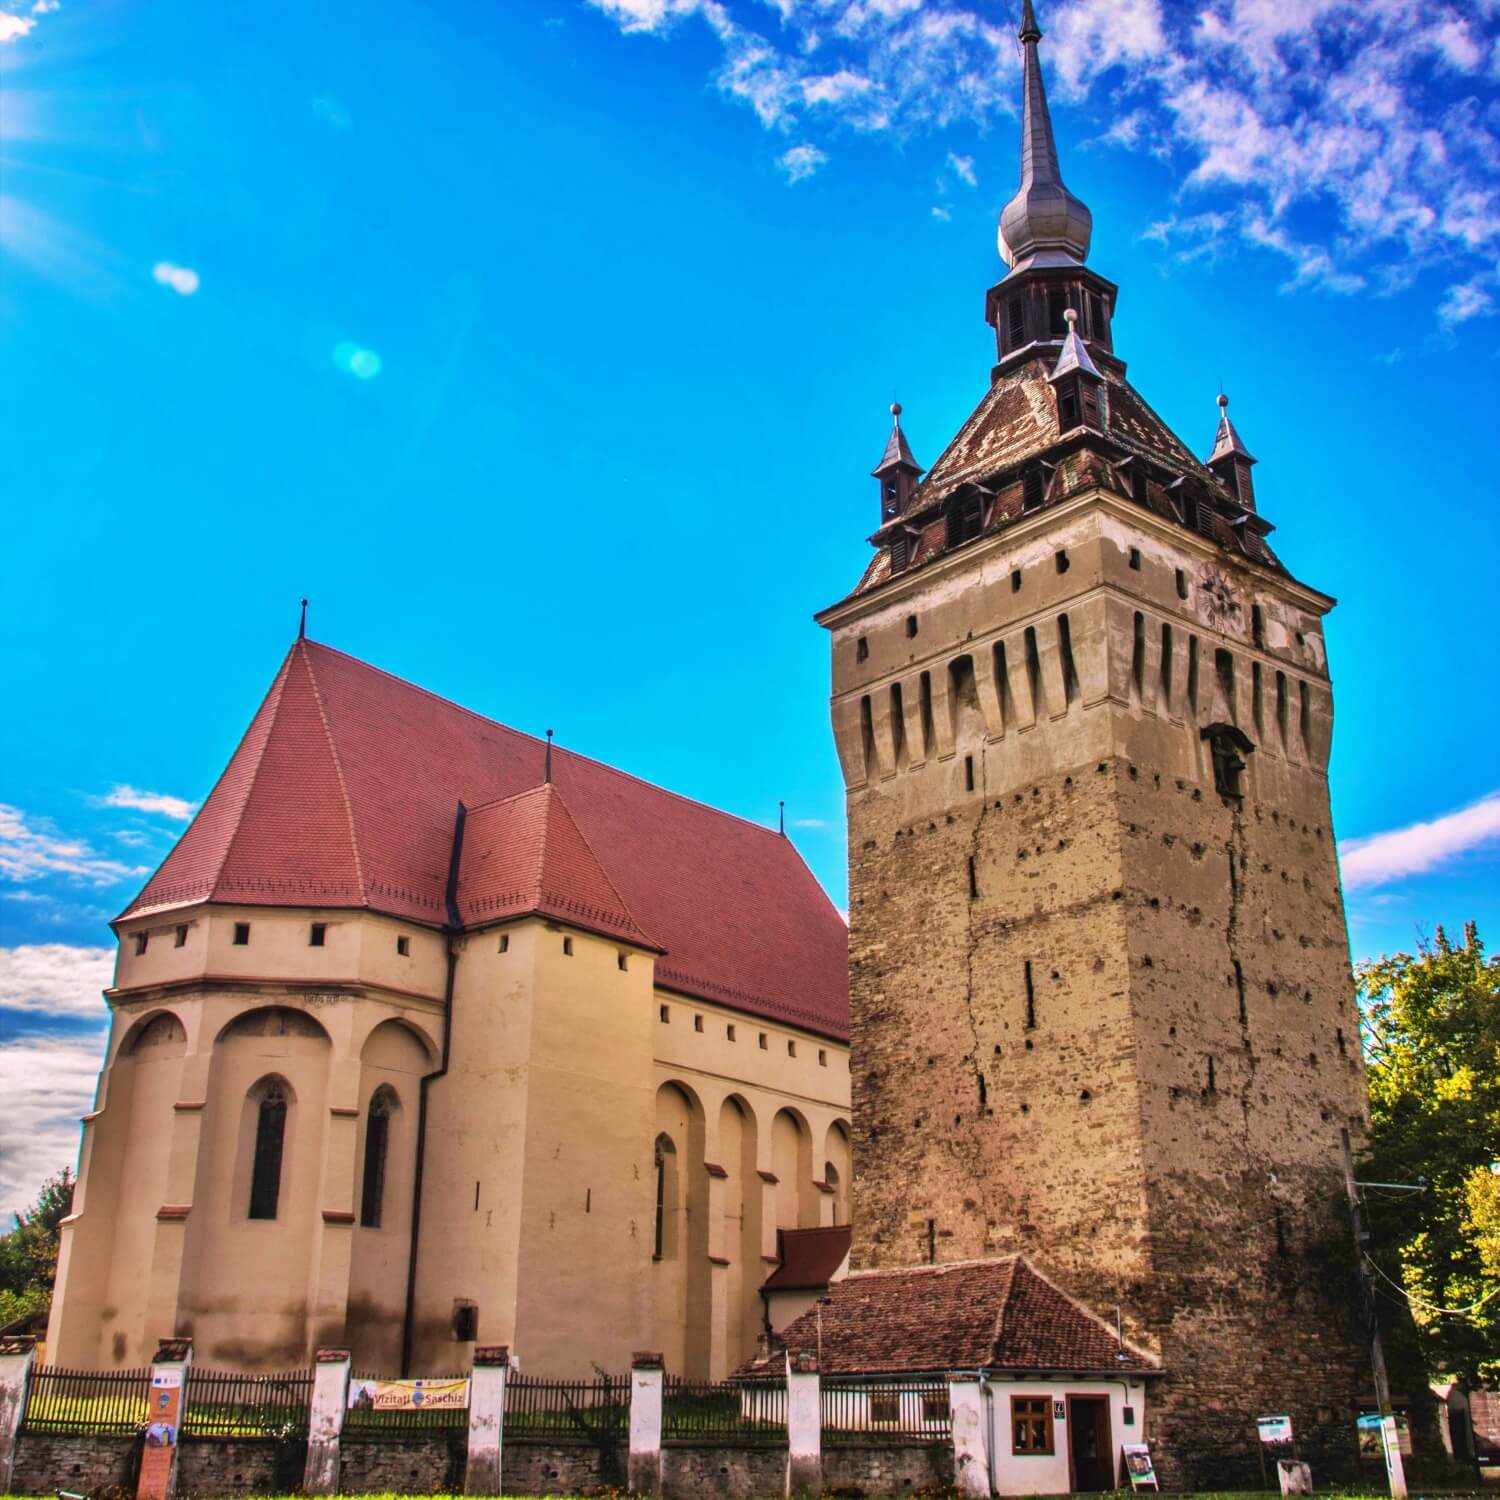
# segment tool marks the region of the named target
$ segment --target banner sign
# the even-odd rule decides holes
[[[1122,1450],[1125,1471],[1128,1476],[1133,1491],[1144,1488],[1159,1489],[1148,1443],[1124,1444]]]
[[[386,1380],[357,1379],[350,1382],[348,1404],[351,1409],[390,1411],[466,1409],[469,1403],[469,1381],[465,1379],[439,1379],[415,1378]]]
[[[1293,1439],[1292,1424],[1289,1416],[1264,1416],[1257,1419],[1257,1424],[1260,1442],[1266,1445],[1277,1445],[1290,1444]]]
[[[147,1422],[137,1485],[137,1500],[165,1500],[170,1491],[172,1467],[178,1441],[183,1377],[182,1368],[157,1369],[152,1373]]]

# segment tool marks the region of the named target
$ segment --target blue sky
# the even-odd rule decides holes
[[[106,928],[211,784],[277,667],[308,595],[311,634],[494,716],[741,814],[773,822],[784,797],[794,837],[836,900],[844,899],[842,792],[826,720],[826,642],[809,617],[858,577],[876,510],[871,468],[897,397],[917,456],[929,463],[983,392],[992,355],[982,293],[998,277],[994,222],[1017,177],[1015,6],[940,0],[447,0],[375,11],[347,0],[207,8],[180,0],[6,0],[0,22],[0,333],[5,338],[8,534],[1,599],[9,683],[0,752],[0,1212],[70,1157],[98,1058]],[[1342,600],[1327,629],[1338,707],[1333,777],[1356,956],[1407,946],[1438,922],[1500,930],[1500,804],[1491,563],[1500,239],[1500,5],[1316,0],[1042,0],[1043,47],[1067,179],[1095,213],[1093,265],[1122,286],[1115,336],[1138,387],[1199,452],[1209,448],[1221,381],[1259,465],[1258,493],[1291,571]]]

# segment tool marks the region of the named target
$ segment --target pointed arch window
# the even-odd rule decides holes
[[[384,1084],[372,1095],[367,1114],[364,1155],[360,1222],[363,1227],[380,1227],[382,1223],[384,1185],[392,1114],[398,1106],[394,1092]]]
[[[668,1185],[667,1174],[669,1170],[675,1172],[675,1162],[668,1160],[675,1156],[675,1147],[669,1135],[662,1133],[656,1138],[655,1147],[656,1194],[655,1204],[654,1259],[659,1261],[665,1257],[666,1223],[668,1203]]]
[[[287,1090],[279,1080],[272,1080],[259,1090],[248,1218],[273,1221],[277,1217],[288,1106]]]

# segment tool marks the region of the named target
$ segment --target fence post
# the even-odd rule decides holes
[[[817,1358],[811,1353],[787,1354],[787,1409],[788,1457],[785,1492],[787,1497],[798,1495],[821,1495],[823,1491],[821,1449],[822,1416],[821,1401],[821,1380]]]
[[[510,1365],[509,1346],[480,1346],[475,1349],[471,1374],[469,1405],[468,1451],[465,1475],[465,1495],[498,1496],[502,1493],[501,1485],[506,1381]]]
[[[991,1495],[987,1441],[981,1387],[977,1375],[966,1373],[950,1373],[948,1379],[955,1486],[962,1495],[987,1499]]]
[[[627,1482],[630,1490],[637,1495],[660,1496],[662,1489],[662,1449],[664,1362],[662,1354],[653,1352],[637,1352],[632,1359],[628,1468]]]
[[[9,1494],[15,1453],[21,1424],[26,1409],[28,1389],[35,1358],[35,1338],[30,1336],[11,1336],[0,1339],[0,1494]]]
[[[151,1363],[148,1416],[137,1484],[137,1500],[171,1500],[177,1480],[180,1431],[185,1413],[186,1392],[185,1387],[191,1365],[192,1343],[191,1338],[171,1338],[161,1340]]]
[[[302,1489],[308,1495],[332,1495],[338,1493],[341,1436],[347,1406],[351,1356],[348,1349],[320,1348],[315,1353],[314,1374],[309,1417],[308,1438]]]

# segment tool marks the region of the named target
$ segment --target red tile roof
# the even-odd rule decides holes
[[[643,947],[658,947],[641,929],[571,816],[556,785],[549,784],[473,809],[466,817],[455,898],[460,918],[466,927],[527,914],[540,914],[616,936]]]
[[[823,1374],[890,1374],[957,1370],[1112,1371],[1150,1372],[1158,1368],[1156,1360],[1127,1344],[1122,1348],[1113,1329],[1036,1272],[1021,1255],[993,1260],[853,1273],[827,1287],[828,1302],[820,1308]],[[817,1308],[796,1319],[777,1337],[778,1351],[740,1368],[743,1376],[772,1371],[782,1363],[782,1351],[815,1355],[820,1343]]]
[[[763,1291],[804,1290],[826,1286],[849,1253],[852,1234],[850,1225],[826,1227],[778,1230],[777,1252],[780,1264],[761,1286]]]
[[[848,1034],[847,929],[790,841],[771,830],[697,803],[565,750],[553,749],[553,794],[542,793],[544,744],[326,646],[299,639],[289,653],[231,760],[196,818],[124,916],[209,900],[262,906],[361,907],[434,924],[447,921],[446,890],[458,802],[474,810],[474,829],[466,829],[459,893],[466,921],[493,920],[502,897],[556,902],[552,915],[623,936],[631,929],[665,950],[655,966],[659,985],[841,1040]],[[531,792],[534,799],[506,812],[490,807]],[[593,913],[565,915],[567,900]]]

